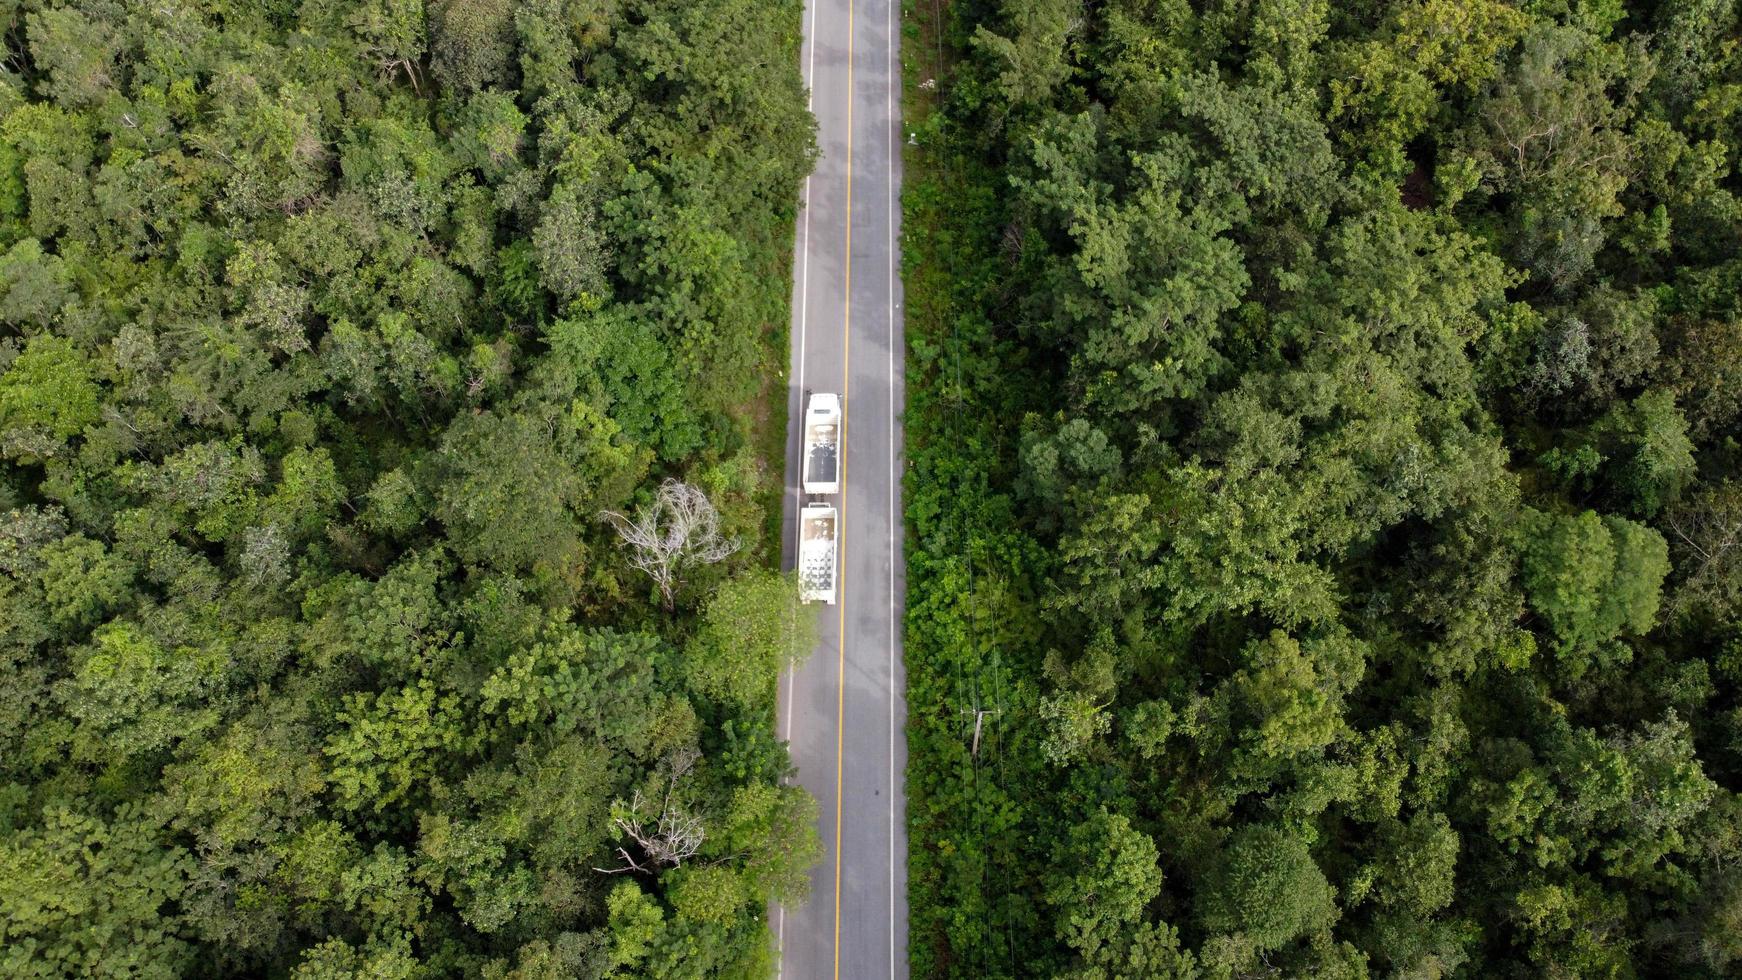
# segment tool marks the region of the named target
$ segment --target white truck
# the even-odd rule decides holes
[[[805,441],[802,480],[803,491],[812,494],[830,495],[840,492],[840,441],[842,416],[840,398],[834,393],[817,393],[809,396],[804,418]]]
[[[836,600],[837,554],[837,515],[834,507],[821,503],[811,503],[801,509],[798,560],[801,601],[834,604]]]

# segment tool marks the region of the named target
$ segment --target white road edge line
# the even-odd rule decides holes
[[[808,314],[808,288],[810,265],[810,213],[812,176],[807,175],[804,183],[802,232],[799,252],[803,267],[800,282],[799,341],[798,369],[796,375],[800,420],[805,410],[803,391]],[[810,48],[809,58],[810,64],[807,85],[807,111],[812,111],[814,104],[814,69],[816,5],[820,0],[811,0],[811,36],[805,40]],[[797,662],[789,660],[788,708],[783,727],[783,739],[790,741],[792,717],[792,680]],[[801,439],[799,447],[800,483],[793,488],[796,504],[802,505],[802,486],[803,444]]]
[[[899,168],[897,159],[900,149],[898,130],[900,118],[893,53],[897,44],[894,10],[900,0],[887,0],[886,73],[889,120],[889,167],[886,180],[888,248],[888,306],[889,328],[887,337],[889,400],[889,613],[890,635],[889,660],[889,771],[888,781],[889,833],[889,959],[891,980],[897,977],[895,895],[896,834],[895,789],[896,750],[897,650],[900,644],[897,629],[896,563],[898,559],[896,511],[896,385],[895,362],[896,330],[895,301],[896,250],[894,187]]]
[[[808,287],[810,264],[809,243],[811,176],[807,175],[804,181],[802,235],[799,257],[803,264],[800,283],[799,342],[798,370],[795,379],[799,396],[799,409],[801,421],[805,410],[803,393],[806,335],[808,320]],[[807,89],[807,112],[814,112],[814,71],[816,11],[819,0],[810,0],[810,27],[801,43],[808,48],[804,81]],[[782,740],[790,745],[794,688],[796,683],[796,660],[791,660],[787,672],[787,708],[783,725]],[[786,948],[784,942],[785,908],[782,902],[777,907],[777,980],[783,980]],[[799,458],[800,484],[795,493],[795,511],[802,502],[803,445],[801,440]]]

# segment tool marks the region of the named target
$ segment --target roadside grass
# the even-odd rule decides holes
[[[764,565],[779,571],[783,541],[782,509],[785,486],[785,456],[788,419],[787,374],[789,366],[787,354],[790,341],[790,302],[789,298],[781,307],[784,317],[774,317],[764,330],[765,367],[759,392],[745,410],[750,429],[750,442],[756,458],[759,479],[753,498],[762,515],[759,539]],[[789,244],[769,274],[789,283],[793,264],[792,248]]]
[[[977,965],[961,957],[957,946],[977,947],[961,935],[986,923],[987,851],[979,845],[987,828],[963,809],[985,801],[977,775],[978,761],[967,748],[964,710],[977,702],[971,691],[978,653],[972,636],[973,572],[967,531],[979,496],[966,488],[983,484],[985,425],[963,422],[972,404],[961,384],[962,343],[957,324],[975,287],[983,243],[974,240],[974,221],[954,209],[977,195],[948,141],[940,110],[952,70],[945,42],[947,0],[904,0],[902,29],[903,185],[902,269],[905,303],[907,401],[905,427],[908,467],[904,481],[908,597],[904,636],[909,763],[906,775],[908,839],[909,962],[913,976],[971,975]]]
[[[759,253],[769,257],[762,282],[780,284],[780,296],[770,299],[770,312],[763,331],[761,384],[754,398],[740,408],[748,426],[748,439],[757,466],[757,484],[751,498],[760,509],[762,521],[757,542],[764,567],[780,571],[784,529],[782,511],[785,489],[786,438],[789,421],[788,400],[793,280],[796,220],[801,216],[797,187],[791,209],[767,223],[761,231],[765,242]],[[803,27],[803,3],[793,3],[789,8],[792,12],[790,37],[800,38]],[[804,46],[796,39],[792,46],[792,65],[797,66]]]
[[[902,201],[902,266],[907,404],[904,421],[908,470],[903,474],[904,530],[909,542],[904,550],[910,599],[903,627],[907,683],[909,761],[906,774],[909,935],[908,959],[913,976],[949,972],[950,953],[945,930],[935,926],[929,904],[941,884],[932,855],[929,779],[924,776],[934,763],[926,735],[936,718],[930,701],[914,696],[922,690],[933,659],[926,655],[923,632],[912,627],[915,588],[927,581],[913,513],[916,499],[928,490],[923,473],[912,467],[925,450],[927,392],[938,379],[922,366],[914,351],[933,347],[944,335],[951,294],[930,254],[939,230],[937,175],[929,149],[914,140],[919,129],[933,130],[947,65],[942,54],[943,0],[903,0],[901,26],[903,170]]]

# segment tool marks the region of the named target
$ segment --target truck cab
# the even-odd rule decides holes
[[[805,494],[832,495],[840,492],[840,444],[842,428],[842,411],[839,396],[833,393],[818,393],[809,395],[804,416],[804,454],[802,474],[802,486]]]

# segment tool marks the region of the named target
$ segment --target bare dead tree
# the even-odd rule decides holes
[[[674,802],[673,797],[679,782],[691,772],[700,755],[699,750],[692,747],[679,750],[666,760],[667,775],[666,786],[658,815],[650,825],[645,810],[648,803],[639,790],[635,792],[630,803],[615,816],[613,822],[620,833],[634,842],[642,854],[639,861],[627,846],[619,846],[616,851],[624,864],[615,868],[594,868],[602,873],[613,874],[628,872],[652,873],[662,866],[676,867],[699,851],[705,837],[705,829],[700,817]]]
[[[693,565],[718,563],[738,550],[741,542],[721,536],[719,515],[702,490],[680,480],[668,479],[661,484],[653,504],[638,510],[633,521],[620,513],[603,511],[601,517],[610,522],[631,550],[631,564],[649,575],[659,587],[665,609],[672,610],[674,590],[683,569]]]
[[[1669,542],[1674,565],[1683,575],[1668,604],[1673,611],[1685,613],[1703,606],[1723,617],[1742,605],[1742,575],[1737,574],[1742,567],[1742,484],[1727,481],[1707,488],[1674,506],[1664,515],[1663,523],[1673,535]]]

